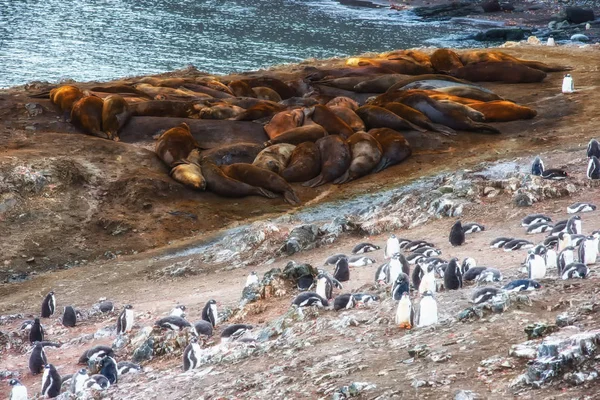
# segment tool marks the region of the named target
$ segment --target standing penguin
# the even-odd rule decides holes
[[[399,275],[403,272],[403,267],[400,261],[400,253],[396,253],[391,257],[387,271],[386,283],[390,284],[394,284]]]
[[[560,232],[558,235],[557,249],[559,253],[560,252],[571,245],[572,243],[572,239],[570,234],[566,232]]]
[[[401,272],[397,277],[392,287],[392,296],[394,300],[401,300],[404,293],[409,293],[409,277],[405,273]]]
[[[577,215],[574,216],[568,219],[567,223],[566,228],[567,233],[572,234],[577,234],[577,235],[582,233],[582,224],[581,217]]]
[[[130,332],[133,326],[134,318],[134,314],[132,305],[126,305],[121,313],[118,318],[117,323],[117,335],[121,335]]]
[[[102,358],[100,363],[101,369],[100,374],[104,376],[108,379],[111,384],[116,384],[118,380],[118,374],[117,365],[115,359],[109,356]]]
[[[206,304],[203,309],[202,314],[202,320],[204,320],[211,323],[213,327],[215,327],[217,323],[218,319],[217,307],[217,303],[214,299],[210,299]]]
[[[89,376],[86,369],[82,367],[77,373],[73,375],[71,379],[69,391],[74,394],[84,391],[86,381],[89,379]]]
[[[453,246],[460,246],[465,243],[465,234],[461,223],[460,220],[455,222],[450,231],[449,238],[450,244]]]
[[[44,330],[40,322],[40,318],[35,318],[33,324],[29,333],[29,337],[30,343],[38,342],[42,342],[44,339]]]
[[[64,308],[64,312],[62,320],[63,325],[66,327],[75,327],[77,318],[75,310],[72,306],[67,306],[65,307]]]
[[[424,274],[423,267],[423,260],[420,260],[420,261],[416,263],[415,267],[412,272],[411,277],[412,284],[415,289],[419,289],[421,281]]]
[[[16,379],[11,379],[8,384],[12,387],[10,395],[9,400],[28,400],[28,395],[27,388],[23,385]]]
[[[436,324],[438,323],[438,310],[437,303],[431,291],[425,291],[422,296],[419,307],[418,322],[418,326],[421,327]]]
[[[444,286],[446,290],[456,290],[462,287],[463,282],[462,279],[462,275],[459,267],[457,261],[459,260],[456,258],[452,258],[449,263],[445,271],[444,278]]]
[[[184,305],[176,305],[171,311],[169,315],[172,316],[180,317],[181,318],[185,318],[185,314],[186,306]]]
[[[532,163],[531,169],[531,173],[532,175],[541,176],[543,171],[544,171],[544,166],[543,162],[539,156],[536,156],[536,157]]]
[[[545,255],[545,261],[547,270],[552,270],[557,268],[557,264],[558,256],[557,252],[553,249],[548,249]]]
[[[598,157],[594,155],[590,158],[590,159],[588,163],[587,174],[588,179],[595,180],[600,179],[600,161]]]
[[[564,248],[559,254],[557,261],[557,267],[559,274],[562,274],[566,266],[570,264],[575,262],[575,248],[571,246]]]
[[[527,262],[527,266],[530,280],[535,280],[544,279],[546,272],[546,265],[544,260],[541,256],[532,253],[528,255]]]
[[[414,325],[414,309],[411,301],[408,292],[404,292],[398,304],[395,317],[395,323],[402,329],[411,329]]]
[[[596,263],[598,252],[598,245],[599,239],[593,236],[587,236],[580,245],[578,251],[579,257],[579,261],[585,265],[591,265]]]
[[[200,358],[201,348],[198,342],[197,338],[192,338],[190,342],[184,351],[183,356],[183,370],[186,371],[197,368],[200,363]]]
[[[43,300],[41,310],[41,317],[44,318],[48,318],[52,316],[54,314],[56,305],[55,295],[53,291],[50,291]]]
[[[384,257],[387,258],[391,258],[394,254],[399,253],[400,253],[400,243],[397,237],[393,234],[388,239],[386,243],[386,245],[384,249]]]
[[[322,273],[317,276],[317,280],[316,293],[320,296],[330,301],[333,297],[332,293],[333,289],[333,285],[331,280],[328,275]]]
[[[589,143],[588,142],[587,153],[587,157],[590,158],[593,156],[600,157],[600,143],[595,139],[591,139]]]
[[[427,265],[427,269],[422,277],[419,285],[418,290],[420,294],[424,294],[425,292],[429,292],[436,293],[435,270],[435,265]]]
[[[44,369],[44,373],[42,379],[42,395],[52,398],[57,397],[60,393],[62,382],[61,376],[56,369],[53,364],[46,364]]]
[[[350,272],[348,264],[348,259],[346,258],[340,258],[337,262],[335,266],[334,274],[334,278],[341,282],[344,282],[349,281],[350,277]]]
[[[43,344],[40,342],[36,342],[32,352],[29,359],[29,369],[32,374],[35,375],[43,372],[44,367],[47,363],[47,358],[44,351]]]

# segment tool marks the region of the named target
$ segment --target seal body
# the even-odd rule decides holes
[[[306,182],[318,176],[321,171],[321,156],[320,151],[316,144],[311,142],[305,142],[297,145],[290,157],[290,160],[287,166],[280,174],[287,182]]]
[[[430,57],[431,63],[433,67],[436,71],[441,72],[450,71],[458,68],[463,67],[463,64],[458,55],[458,54],[451,50],[447,49],[438,49],[434,51]]]
[[[69,117],[72,109],[75,103],[83,97],[84,97],[84,93],[80,89],[75,86],[69,85],[65,85],[58,88],[55,88],[50,91],[50,99],[53,104],[57,105],[59,109],[63,112],[65,121]]]
[[[53,291],[52,291],[47,294],[42,303],[41,314],[40,314],[42,318],[47,318],[51,317],[54,313],[56,308],[56,302],[55,295]]]
[[[71,306],[67,306],[64,308],[64,312],[62,320],[63,325],[67,327],[74,327],[76,324],[77,317],[74,308]]]
[[[206,182],[200,166],[197,162],[191,160],[194,158],[191,156],[199,151],[195,148],[186,159],[177,163],[170,171],[169,174],[174,180],[188,187],[202,191],[206,189]]]
[[[186,159],[193,149],[200,147],[192,135],[189,126],[185,123],[183,123],[178,126],[170,129],[163,133],[159,138],[156,144],[155,151],[158,156],[167,166],[172,167],[178,162]]]
[[[44,367],[47,363],[47,358],[44,351],[43,344],[40,342],[36,342],[32,352],[29,359],[29,368],[30,372],[34,375],[44,372]]]
[[[283,133],[295,128],[302,126],[304,122],[305,115],[302,109],[296,109],[287,111],[289,110],[282,111],[274,115],[269,122],[263,127],[270,139],[274,139]]]
[[[327,107],[322,105],[316,105],[307,109],[306,108],[306,113],[311,119],[315,123],[322,126],[326,130],[329,135],[338,135],[346,139],[350,137],[354,132],[352,128]]]
[[[509,101],[499,101],[484,102],[471,104],[468,106],[482,113],[485,117],[485,121],[492,122],[505,122],[518,120],[531,119],[537,115],[537,111],[529,107],[521,106]]]
[[[371,105],[365,105],[356,110],[356,114],[364,121],[365,125],[368,129],[381,128],[388,128],[396,130],[413,130],[424,131],[424,129],[413,124],[389,110],[382,107]]]
[[[374,137],[380,145],[382,150],[381,158],[379,163],[372,172],[379,172],[393,165],[400,163],[408,158],[413,153],[410,145],[403,135],[393,129],[385,128],[376,128],[368,131],[368,134]]]
[[[319,175],[311,180],[304,183],[304,186],[316,187],[332,181],[343,175],[345,171],[349,168],[352,158],[350,149],[347,143],[341,136],[335,135],[330,135],[319,139],[316,143],[318,149],[321,156],[321,171]]]
[[[266,145],[272,145],[281,143],[285,143],[294,145],[298,145],[305,142],[314,142],[327,135],[327,133],[324,128],[316,124],[302,126],[285,131],[266,142]]]
[[[117,141],[120,140],[118,134],[121,129],[128,121],[131,115],[128,104],[124,98],[116,93],[105,98],[103,102],[102,117],[102,128],[108,137],[109,139]]]
[[[94,96],[85,96],[76,101],[73,106],[71,112],[71,122],[76,126],[85,132],[101,138],[107,138],[107,136],[102,129],[102,121],[103,101],[101,98]]]
[[[117,323],[117,335],[125,334],[131,331],[134,321],[134,313],[132,305],[126,305],[121,313],[118,318]]]
[[[341,176],[332,182],[336,184],[342,184],[366,175],[379,165],[383,154],[381,145],[373,136],[363,132],[356,132],[348,140],[352,156],[352,160],[349,169]]]
[[[278,174],[285,169],[296,146],[285,143],[281,143],[279,144],[273,145],[266,148],[259,153],[252,164],[257,167],[271,171]]]
[[[259,153],[264,149],[264,145],[260,145],[253,143],[241,143],[223,145],[200,153],[199,150],[195,149],[188,155],[188,161],[200,164],[203,159],[211,162],[218,166],[228,165],[235,163],[246,163],[251,164],[256,158]]]
[[[252,195],[256,195],[271,198],[276,198],[275,194],[262,188],[256,187],[228,177],[220,168],[210,161],[202,161],[200,166],[204,177],[206,181],[206,188],[211,191],[221,196],[237,198]]]
[[[329,109],[349,126],[351,127],[354,132],[365,131],[365,124],[357,114],[351,109],[347,107],[341,106],[330,106]]]
[[[506,61],[504,62],[480,62],[476,64],[469,64],[462,67],[451,70],[449,74],[455,77],[473,82],[495,82],[499,81],[505,83],[535,83],[543,81],[547,75],[545,72],[514,62]]]

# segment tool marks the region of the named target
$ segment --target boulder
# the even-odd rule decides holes
[[[481,3],[481,6],[484,12],[488,13],[501,11],[501,7],[498,0],[486,0]]]
[[[588,36],[581,34],[575,34],[570,37],[571,42],[572,41],[584,42],[588,42],[590,40]]]
[[[583,23],[588,21],[592,21],[596,18],[592,9],[585,9],[581,7],[575,6],[571,6],[566,8],[566,16],[568,21],[575,24]]]
[[[495,28],[484,31],[477,33],[474,38],[479,41],[519,41],[530,35],[531,31],[519,28]]]
[[[452,2],[449,4],[443,4],[432,6],[415,7],[412,11],[416,15],[423,18],[443,19],[456,17],[460,17],[472,14],[482,13],[482,8],[475,3],[463,1],[459,1],[457,2]]]
[[[315,248],[317,240],[320,234],[320,230],[317,226],[310,224],[294,227],[280,250],[289,256],[302,250]]]

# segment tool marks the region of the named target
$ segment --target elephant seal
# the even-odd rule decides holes
[[[372,76],[384,74],[393,74],[394,72],[386,68],[385,68],[368,65],[367,66],[357,67],[351,67],[331,69],[320,69],[313,67],[305,67],[306,74],[305,79],[312,82],[322,80],[328,78],[334,78],[356,76]]]
[[[326,106],[320,105],[316,105],[312,107],[304,109],[305,116],[310,118],[313,122],[322,126],[326,130],[329,135],[339,135],[345,138],[350,137],[354,132],[350,126],[349,126]]]
[[[525,65],[510,61],[508,62],[482,62],[475,64],[467,64],[466,66],[449,71],[449,74],[455,77],[475,82],[487,82],[520,83],[535,83],[540,82],[545,78],[547,74],[540,70],[531,68]]]
[[[200,164],[202,158],[208,160],[219,166],[237,163],[244,163],[251,164],[256,158],[259,153],[264,149],[264,145],[261,145],[253,143],[247,143],[241,142],[217,147],[198,153],[192,152],[188,157]],[[199,158],[195,159],[196,154]]]
[[[397,102],[388,102],[383,107],[404,119],[416,125],[428,130],[441,133],[447,135],[456,135],[455,131],[447,126],[433,123],[431,120],[422,113],[404,104]]]
[[[389,60],[394,60],[398,59],[411,60],[425,66],[431,67],[432,65],[429,55],[421,51],[415,50],[396,50],[383,54],[380,56]]]
[[[406,79],[408,75],[398,74],[387,74],[389,75],[384,75],[364,81],[354,86],[353,90],[357,92],[366,93],[383,93],[387,91],[390,87],[397,83]]]
[[[488,90],[482,90],[476,86],[468,85],[460,85],[458,86],[448,86],[440,88],[436,88],[435,91],[448,94],[454,96],[485,102],[499,100],[504,100],[503,98],[494,93],[492,93]]]
[[[380,145],[382,150],[382,155],[379,163],[373,170],[373,172],[379,172],[391,166],[399,163],[405,160],[412,154],[412,150],[408,142],[401,133],[389,128],[376,128],[368,131],[368,134],[374,137]]]
[[[478,132],[498,134],[501,132],[494,127],[481,123],[472,121],[467,115],[461,112],[457,108],[439,101],[434,100],[423,94],[418,93],[406,97],[402,101],[402,103],[423,113],[433,122],[444,125],[456,130],[476,131]]]
[[[187,83],[196,82],[192,79],[179,78],[175,77],[166,78],[156,77],[147,76],[149,77],[144,77],[138,80],[137,83],[145,83],[157,87],[168,87],[177,89],[178,88],[185,85]]]
[[[199,84],[221,92],[226,93],[233,96],[234,95],[228,86],[218,80],[214,77],[208,76],[208,77],[205,76],[201,77],[196,77],[195,82]]]
[[[363,132],[357,132],[350,137],[347,142],[350,147],[352,158],[350,166],[342,176],[332,182],[336,184],[342,184],[366,175],[379,165],[383,154],[382,148],[379,142],[373,136]]]
[[[203,93],[199,93],[186,89],[177,89],[159,86],[159,87],[144,83],[139,83],[134,85],[135,89],[144,93],[151,98],[158,100],[172,100],[176,99],[193,100],[211,99],[213,97]]]
[[[111,140],[119,141],[118,133],[121,129],[128,121],[131,115],[128,104],[123,97],[117,94],[113,94],[108,96],[104,99],[102,113],[102,126],[103,130]]]
[[[384,108],[370,105],[366,105],[359,108],[356,113],[364,122],[368,129],[379,128],[388,128],[398,130],[415,130],[423,132],[426,130],[413,124],[403,118]]]
[[[348,77],[335,78],[319,80],[314,82],[316,84],[328,86],[349,91],[353,91],[355,86],[360,83],[366,80],[368,77],[360,76],[354,76]]]
[[[280,95],[274,90],[268,87],[263,87],[259,86],[257,87],[253,87],[252,90],[255,94],[257,98],[271,101],[278,102],[282,101],[282,99]]]
[[[354,57],[347,60],[346,65],[355,66],[364,66],[368,65],[388,69],[398,74],[415,75],[429,74],[433,72],[433,70],[430,66],[424,65],[412,59],[397,59],[393,60],[379,59]]]
[[[365,130],[365,126],[364,122],[360,118],[353,110],[347,107],[339,106],[329,106],[328,108],[337,116],[349,126],[351,127],[354,132],[363,131]]]
[[[229,177],[247,184],[265,189],[271,192],[282,194],[286,202],[292,205],[300,205],[300,200],[290,185],[286,181],[286,180],[277,174],[268,170],[250,164],[236,163],[221,168],[224,173]]]
[[[137,102],[129,105],[132,116],[166,117],[183,118],[187,118],[195,113],[194,104],[196,104],[192,101],[148,100],[148,101]]]
[[[59,109],[63,112],[64,120],[68,122],[72,108],[77,101],[84,97],[84,92],[79,89],[78,87],[70,85],[65,85],[60,87],[52,89],[49,94],[50,100],[53,104],[57,105]]]
[[[256,97],[256,95],[250,86],[246,83],[242,81],[236,80],[228,83],[228,87],[233,94],[237,97]]]
[[[408,85],[416,82],[427,81],[435,81],[452,82],[461,84],[472,85],[472,83],[468,81],[451,76],[447,75],[437,74],[425,74],[423,75],[419,75],[407,78],[398,82],[390,87],[386,92],[393,92],[398,90],[402,90]]]
[[[288,163],[292,153],[296,146],[294,145],[284,143],[280,143],[267,147],[260,152],[255,159],[252,164],[256,166],[273,172],[277,174],[284,170]]]
[[[101,138],[107,138],[107,136],[102,130],[102,114],[104,101],[100,98],[95,96],[87,96],[81,98],[73,104],[70,117],[72,123],[85,132]]]
[[[521,59],[499,51],[487,50],[479,51],[475,50],[463,53],[459,56],[461,61],[464,65],[473,64],[484,62],[502,62],[506,61],[518,63],[525,66],[547,72],[557,72],[571,70],[573,67],[553,65],[549,65],[538,61]]]
[[[206,181],[202,173],[201,167],[197,161],[200,157],[198,149],[193,149],[185,160],[182,160],[176,163],[174,167],[170,169],[170,176],[179,183],[197,190],[206,190]]]
[[[279,104],[280,104],[286,107],[308,107],[313,106],[320,103],[318,101],[312,98],[298,97],[293,97],[288,99],[280,101]]]
[[[337,106],[341,107],[345,107],[349,108],[353,111],[355,111],[359,108],[359,104],[354,100],[348,97],[343,96],[339,96],[332,99],[326,103],[326,106],[329,107]]]
[[[231,119],[236,118],[241,115],[246,111],[244,108],[229,104],[218,104],[207,107],[202,107],[198,113],[198,116],[202,119],[209,119],[220,120]]]
[[[482,102],[470,105],[468,106],[484,114],[486,121],[493,122],[505,122],[524,119],[532,119],[537,115],[537,111],[531,108],[523,106],[507,101],[492,101],[490,102]]]
[[[206,189],[221,196],[236,198],[253,195],[262,196],[268,198],[273,198],[277,197],[275,194],[267,190],[247,184],[229,177],[217,166],[208,160],[203,160],[200,166],[204,177],[206,181]]]
[[[458,54],[451,50],[442,48],[444,49],[437,49],[430,57],[431,62],[434,69],[439,72],[444,72],[452,70],[464,66]]]
[[[438,102],[444,103],[449,109],[458,111],[458,112],[462,113],[472,120],[478,122],[484,122],[485,118],[484,114],[470,107],[470,106],[453,101],[449,100],[438,100]]]
[[[198,144],[192,135],[189,126],[185,123],[181,123],[181,124],[168,130],[161,135],[157,141],[155,148],[155,151],[158,156],[167,166],[172,167],[178,162],[186,159],[192,150],[199,147]]]
[[[253,121],[264,118],[273,116],[275,114],[283,110],[285,107],[277,103],[266,100],[261,100],[261,102],[251,107],[246,109],[246,111],[241,114],[233,119],[239,121]]]
[[[347,171],[350,166],[352,158],[349,146],[344,138],[339,135],[330,135],[320,139],[315,143],[319,150],[321,157],[321,171],[319,175],[303,184],[303,186],[316,187],[332,181],[343,175]]]
[[[287,167],[279,174],[288,182],[306,182],[316,177],[321,171],[321,159],[320,152],[316,144],[312,142],[304,142],[295,147]]]
[[[283,101],[284,100],[298,95],[297,91],[281,80],[277,78],[265,76],[254,78],[242,79],[242,81],[252,88],[259,87],[267,87],[277,92]]]
[[[312,124],[291,129],[280,134],[274,138],[269,140],[264,144],[268,146],[281,143],[286,143],[294,145],[298,145],[304,142],[315,142],[319,139],[327,135],[327,133],[323,127],[317,124]]]
[[[270,121],[263,127],[270,139],[274,139],[282,133],[298,127],[304,125],[305,115],[302,109],[296,109],[289,111],[282,111],[274,115]]]

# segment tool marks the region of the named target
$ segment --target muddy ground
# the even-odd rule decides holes
[[[0,226],[2,279],[24,281],[0,285],[0,314],[36,314],[44,294],[55,289],[59,308],[68,304],[87,309],[104,296],[120,305],[135,304],[141,326],[149,325],[179,302],[188,306],[190,320],[199,319],[202,306],[210,298],[215,298],[224,306],[235,307],[249,270],[262,273],[275,266],[285,266],[286,258],[276,259],[273,264],[234,269],[239,265],[203,264],[199,275],[166,279],[155,274],[162,268],[194,257],[165,258],[176,250],[201,244],[221,229],[299,211],[276,199],[249,198],[232,200],[189,190],[168,178],[167,170],[152,153],[150,144],[115,143],[83,135],[59,121],[52,107],[46,102],[27,98],[26,94],[39,91],[44,85],[0,91]],[[451,398],[458,389],[474,390],[484,398],[506,398],[519,392],[507,384],[524,370],[524,362],[512,358],[510,364],[490,376],[477,371],[481,361],[496,355],[506,357],[509,346],[526,340],[523,328],[527,323],[539,320],[552,321],[558,313],[596,299],[597,274],[588,280],[574,283],[547,279],[542,290],[532,296],[532,306],[517,305],[505,313],[471,323],[456,323],[456,313],[467,307],[471,288],[437,296],[443,323],[434,329],[400,332],[387,320],[348,328],[346,335],[335,331],[306,331],[303,337],[312,344],[300,350],[279,349],[232,364],[216,365],[211,373],[199,380],[192,375],[178,375],[179,359],[158,359],[149,363],[146,368],[177,375],[177,380],[154,380],[145,375],[108,392],[112,398],[132,398],[146,380],[153,392],[144,398],[197,398],[202,391],[210,398],[317,398],[331,396],[327,389],[365,380],[378,386],[363,398],[391,398],[394,390],[399,398]],[[485,161],[493,162],[522,157],[521,163],[541,153],[556,167],[567,166],[574,179],[584,181],[586,143],[597,134],[600,78],[600,53],[598,49],[523,47],[503,50],[516,56],[572,66],[577,94],[561,95],[562,73],[551,73],[543,83],[518,85],[483,84],[506,98],[537,109],[538,115],[534,120],[495,124],[504,133],[496,137],[463,133],[441,151],[417,154],[404,163],[346,185],[307,189],[296,186],[305,208],[328,202],[341,207],[347,199],[401,185],[421,177],[473,167]],[[468,208],[461,219],[483,223],[487,231],[470,236],[465,246],[452,250],[446,238],[453,219],[431,222],[407,231],[396,232],[399,236],[431,240],[443,250],[445,257],[473,257],[482,265],[496,266],[509,277],[522,276],[518,269],[525,252],[508,253],[488,248],[488,243],[497,236],[526,236],[518,222],[526,213],[546,212],[558,219],[564,219],[566,206],[575,201],[595,201],[600,193],[599,188],[581,185],[572,197],[540,202],[525,210],[514,206],[509,195],[500,195]],[[382,245],[388,234],[375,237],[342,236],[335,244],[294,255],[291,259],[318,265],[330,254],[349,251],[355,243],[366,239]],[[537,390],[526,390],[518,396],[525,398],[574,398],[595,392],[595,382],[576,387],[560,384]],[[47,352],[62,374],[76,372],[76,358],[84,348],[113,341],[109,338]],[[27,356],[15,350],[1,353],[3,370],[18,371],[32,394],[39,389],[39,377],[31,377],[27,370]],[[51,340],[65,341],[116,322],[111,319],[86,321],[74,331],[62,330],[57,320],[47,320]],[[291,291],[286,297],[266,301],[261,313],[248,317],[248,322],[263,324],[285,312],[295,292]],[[450,353],[450,360],[439,363],[424,359],[408,362],[407,347],[426,342],[434,351]],[[344,291],[370,285],[383,254],[376,252],[377,265],[355,269]],[[346,363],[355,357],[360,367],[348,367],[347,372],[329,375],[316,382],[317,378],[338,369],[336,362],[311,371],[311,366],[331,359],[336,354]],[[370,310],[345,312],[393,318],[392,304],[384,303]],[[599,212],[583,215],[585,233],[600,228]],[[40,103],[43,114],[30,118],[25,103]],[[585,329],[597,327],[598,318],[593,314],[579,323]],[[416,389],[410,386],[414,379],[436,382]],[[0,327],[3,332],[17,328],[20,319]],[[340,318],[334,312],[322,312],[319,320]],[[0,395],[6,394],[7,386],[1,385]]]

